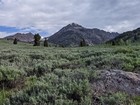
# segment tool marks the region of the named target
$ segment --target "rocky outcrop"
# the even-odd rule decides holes
[[[97,78],[92,81],[91,82],[93,90],[93,94],[97,96],[98,96],[109,93],[122,92],[124,92],[128,94],[133,96],[133,95],[135,96],[136,95],[140,96],[140,74],[129,72],[127,72],[119,70],[103,70],[98,74],[98,78]]]

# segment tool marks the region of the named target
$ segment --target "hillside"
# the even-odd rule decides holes
[[[17,33],[14,35],[8,36],[3,39],[12,40],[16,38],[20,41],[23,42],[32,42],[34,39],[34,34],[30,33],[25,33],[27,34],[21,33]]]
[[[113,42],[117,44],[118,43],[120,43],[120,41],[128,42],[132,42],[132,43],[136,42],[140,42],[140,28],[138,28],[132,31],[128,31],[121,34],[115,38],[107,42],[108,43],[112,43]]]
[[[0,105],[49,105],[111,105],[139,105],[140,95],[140,53],[140,45],[122,46],[98,45],[93,46],[95,47],[81,47],[71,48],[49,47],[48,48],[41,46],[35,47],[31,44],[21,42],[14,46],[11,41],[4,40],[0,40]]]
[[[112,33],[97,29],[91,29],[85,28],[75,23],[71,23],[73,24],[70,24],[64,27],[59,31],[53,35],[49,37],[49,42],[60,45],[68,46],[73,45],[79,45],[79,44],[82,39],[86,39],[84,40],[90,45],[103,43],[118,36],[118,33]]]

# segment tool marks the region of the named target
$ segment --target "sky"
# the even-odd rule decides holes
[[[0,37],[5,37],[5,36],[14,34],[18,32],[25,33],[30,32],[35,33],[39,33],[43,36],[49,36],[53,34],[68,24],[73,23],[73,22],[81,25],[88,28],[97,28],[102,29],[106,31],[113,32],[117,32],[121,33],[130,30],[140,27],[140,0],[0,0]]]

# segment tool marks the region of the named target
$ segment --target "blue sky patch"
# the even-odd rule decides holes
[[[30,27],[20,29],[16,27],[10,27],[4,26],[0,26],[0,32],[13,33],[25,33],[29,32],[34,33],[32,34],[38,33],[42,36],[47,36],[48,33],[39,29],[28,28]]]
[[[4,26],[0,26],[0,32],[4,32],[11,33],[20,31],[21,30],[15,27],[10,27]]]

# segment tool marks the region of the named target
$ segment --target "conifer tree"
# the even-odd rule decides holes
[[[135,42],[138,38],[137,39],[137,35],[138,34],[134,35],[134,40]]]
[[[115,46],[115,41],[112,41],[112,45]]]
[[[39,34],[35,34],[34,37],[34,46],[40,46],[40,42],[41,36]]]
[[[88,46],[87,45],[85,39],[82,39],[82,41],[80,41],[80,47]]]
[[[13,42],[13,44],[17,44],[17,38],[15,38]]]
[[[47,38],[45,38],[44,45],[44,47],[48,47],[48,42]]]

